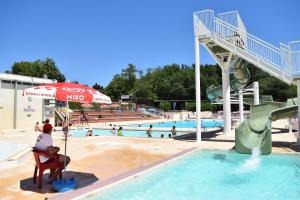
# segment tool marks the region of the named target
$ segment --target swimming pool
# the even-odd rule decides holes
[[[154,199],[158,200],[173,199],[187,199],[191,200],[206,199],[210,200],[221,199],[228,200],[235,199],[244,200],[253,199],[257,200],[268,199],[276,200],[283,199],[299,199],[300,195],[300,155],[286,155],[274,154],[262,157],[261,162],[257,165],[245,164],[250,155],[234,153],[236,152],[212,151],[198,151],[187,156],[155,170],[151,170],[142,175],[117,184],[100,191],[94,195],[83,198],[91,200],[104,200],[117,199],[121,200],[138,199]]]
[[[128,137],[148,137],[146,133],[146,131],[128,130],[123,130],[123,136]],[[93,129],[93,136],[117,136],[116,134],[112,134],[112,130],[98,129]],[[169,131],[152,131],[152,137],[155,138],[161,138],[162,133],[164,136],[164,138],[169,138],[169,134],[171,134],[171,132]],[[86,135],[87,130],[85,129],[81,130],[73,130],[71,131],[71,135],[77,137],[85,137]],[[179,132],[177,132],[177,136],[181,134],[185,134],[188,132],[183,133]]]
[[[25,144],[16,143],[7,141],[0,141],[0,161],[2,161],[6,160],[12,156],[16,154],[27,147],[29,146]]]
[[[151,125],[153,125],[153,127],[160,128],[170,128],[170,129],[174,126],[177,128],[196,128],[196,121],[194,120],[190,120],[188,121],[177,121],[152,123],[140,124],[133,124],[129,126],[133,126],[148,127]],[[201,120],[201,127],[204,128],[224,127],[224,122],[221,120]]]

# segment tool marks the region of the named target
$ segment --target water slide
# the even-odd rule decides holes
[[[250,114],[249,118],[243,121],[235,130],[235,149],[240,153],[251,153],[252,149],[256,147],[261,147],[261,154],[270,154],[272,149],[272,145],[271,134],[272,136],[271,125],[272,121],[285,118],[289,118],[294,117],[297,111],[297,99],[290,99],[285,103],[276,102],[268,101],[262,102],[262,105],[254,105],[250,98],[249,101],[244,102],[252,105],[250,110]],[[247,67],[248,63],[242,59],[236,56],[230,64],[230,68],[233,73],[232,80],[230,83],[231,87],[231,91],[236,91],[242,89],[249,83],[250,77],[250,73]],[[222,85],[220,86],[211,86],[206,90],[207,96],[210,101],[220,100],[223,96]]]
[[[230,69],[232,70],[233,74],[231,78],[230,84],[231,92],[236,91],[242,89],[249,83],[251,75],[247,67],[248,64],[249,66],[249,63],[239,57],[235,57],[230,63]],[[223,96],[223,92],[222,85],[218,86],[217,86],[212,85],[207,88],[206,93],[209,100],[212,101],[217,99],[221,99]]]
[[[297,98],[293,99],[290,99],[285,103],[274,102],[272,103],[251,106],[249,118],[245,119],[235,130],[235,150],[240,153],[250,154],[252,150],[256,147],[260,147],[261,153],[266,155],[271,153],[272,149],[272,126],[271,128],[272,121],[274,121],[285,118],[290,118],[294,117],[297,113],[298,108],[297,105]]]

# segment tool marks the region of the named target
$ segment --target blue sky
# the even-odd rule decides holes
[[[0,0],[0,73],[10,68],[14,62],[23,61],[31,61],[48,57],[53,58],[59,68],[66,76],[68,80],[76,80],[82,83],[92,85],[96,82],[106,86],[115,74],[120,73],[122,69],[126,67],[128,63],[134,63],[140,70],[172,63],[185,64],[194,64],[194,50],[192,13],[199,10],[212,9],[217,13],[238,10],[249,32],[277,46],[281,43],[300,39],[300,1],[294,0],[225,0],[115,0],[42,0]],[[201,64],[215,63],[205,49],[201,48]]]

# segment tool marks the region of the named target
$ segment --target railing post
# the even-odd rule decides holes
[[[243,90],[241,90],[243,89],[239,90],[238,95],[239,93],[239,112],[240,124],[244,119],[243,104]]]
[[[253,84],[254,96],[254,105],[259,105],[260,104],[259,99],[259,83],[258,82],[254,82]]]
[[[298,123],[298,133],[297,144],[300,144],[300,118],[299,120],[300,112],[300,99],[299,101],[300,95],[300,79],[298,79],[296,80],[297,86],[297,94],[298,102],[297,100],[298,108],[298,121],[297,119]]]

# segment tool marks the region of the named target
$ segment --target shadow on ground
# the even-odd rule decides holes
[[[45,173],[44,172],[42,189],[40,189],[38,188],[38,184],[34,184],[33,182],[33,178],[31,177],[24,179],[20,181],[20,186],[21,190],[34,192],[43,194],[50,193],[54,193],[54,191],[52,189],[51,184],[48,184],[48,177],[49,173]],[[77,180],[78,188],[81,188],[89,185],[99,180],[94,174],[82,172],[66,171],[68,172],[63,172],[63,178],[75,178],[76,182]]]
[[[222,134],[222,129],[218,129],[216,130],[204,132],[201,133],[201,140],[204,141],[208,141],[225,142],[234,142],[234,140],[228,140],[216,139],[216,135],[217,136],[221,134]],[[175,140],[191,141],[195,141],[196,139],[196,134],[195,132],[187,134],[183,135],[182,135],[175,137]]]
[[[272,147],[287,148],[292,150],[296,152],[300,152],[300,145],[296,145],[296,143],[294,142],[287,142],[277,141],[273,141],[272,143]]]
[[[217,137],[219,133],[220,135],[220,130],[216,130],[212,131],[204,132],[201,133],[201,137],[202,141],[206,141],[223,142],[236,142],[233,140],[228,140],[216,139],[216,135]],[[289,142],[273,141],[272,143],[272,147],[285,148],[287,148],[297,152],[300,152],[300,145],[295,145],[295,142]],[[175,137],[175,140],[190,141],[196,141],[196,133],[194,132],[195,133],[191,133],[183,135],[182,135]],[[289,131],[288,129],[280,128],[271,128],[276,130],[272,132],[272,134],[276,134],[289,133]]]

